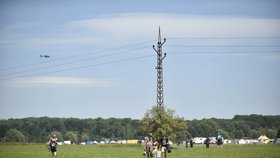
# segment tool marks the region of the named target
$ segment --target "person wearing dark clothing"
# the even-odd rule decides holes
[[[209,147],[210,143],[210,139],[211,138],[207,137],[204,142],[204,145],[205,143],[207,150]]]
[[[222,144],[223,146],[223,138],[221,134],[219,132],[217,137],[216,138],[217,143],[216,141],[217,145],[217,148],[223,148]]]
[[[160,140],[160,145],[159,143],[160,147],[159,149],[161,149],[162,154],[163,152],[164,158],[166,158],[167,152],[168,150],[168,152],[171,151],[169,147],[168,141],[169,142],[168,138],[165,136]]]
[[[190,141],[190,147],[193,148],[193,145],[194,143],[192,139]]]
[[[55,134],[50,138],[49,143],[51,153],[52,151],[52,156],[57,156],[57,149],[56,148],[57,144],[57,140],[58,140]]]

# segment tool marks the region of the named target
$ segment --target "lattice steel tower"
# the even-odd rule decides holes
[[[165,52],[163,57],[162,52],[162,47],[163,45],[166,41],[165,37],[163,42],[161,42],[161,36],[160,27],[159,29],[158,40],[157,47],[156,49],[154,44],[153,47],[153,49],[156,51],[157,55],[157,67],[156,65],[157,73],[157,106],[160,107],[164,107],[164,103],[163,90],[163,67],[162,62],[165,57],[166,57],[166,53]]]

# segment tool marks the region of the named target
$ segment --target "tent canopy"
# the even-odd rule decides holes
[[[266,135],[262,135],[257,139],[260,140],[268,140],[269,139]]]

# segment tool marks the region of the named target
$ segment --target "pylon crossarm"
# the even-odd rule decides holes
[[[162,44],[161,43],[161,47],[166,41],[166,38],[164,38],[164,40]]]
[[[164,53],[164,55],[162,59],[161,58],[161,63],[166,56],[166,53]]]
[[[158,55],[160,53],[155,49],[155,45],[153,45],[153,49],[157,52]]]

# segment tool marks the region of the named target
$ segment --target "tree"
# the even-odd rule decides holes
[[[64,137],[65,137],[65,140],[70,140],[72,144],[73,143],[77,143],[78,139],[77,134],[76,134],[73,132],[70,131],[66,133]]]
[[[207,137],[216,135],[217,133],[218,126],[215,120],[213,119],[204,119],[200,122],[201,128],[202,126],[203,132],[204,134],[201,136]]]
[[[227,139],[231,139],[231,138],[228,132],[221,129],[217,129],[217,133],[223,134],[222,135],[223,137]],[[214,136],[215,136],[215,135],[214,134]]]
[[[279,127],[280,121],[280,115],[274,116],[250,115],[237,115],[232,119],[214,119],[216,118],[197,120],[190,120],[186,122],[185,120],[175,115],[175,111],[163,108],[156,111],[152,108],[146,111],[146,113],[142,120],[126,118],[122,119],[118,118],[111,118],[107,119],[97,118],[94,119],[90,118],[86,119],[72,118],[57,118],[41,117],[37,118],[33,117],[17,119],[0,120],[0,141],[4,142],[7,140],[15,140],[7,137],[8,130],[15,129],[24,135],[24,142],[40,143],[48,141],[52,132],[55,133],[59,141],[64,141],[62,134],[66,134],[67,132],[71,131],[78,136],[78,142],[84,134],[87,134],[91,140],[95,140],[100,141],[106,138],[125,139],[141,139],[150,132],[158,135],[161,131],[161,135],[166,134],[175,141],[172,137],[173,131],[178,131],[175,138],[181,140],[185,137],[189,138],[196,137],[215,136],[218,132],[223,134],[224,137],[233,139],[235,138],[250,137],[254,139],[258,138],[262,134],[266,134],[269,138],[280,137],[280,131]],[[174,119],[181,123],[184,126],[188,125],[187,131],[181,130],[181,126],[174,126],[172,122]],[[155,130],[151,130],[150,127],[154,128],[161,129],[154,133]],[[157,123],[151,126],[151,120]],[[148,128],[142,125],[147,122]],[[159,120],[155,120],[160,117],[162,118]],[[150,113],[156,113],[157,113],[153,115]]]
[[[174,140],[183,139],[186,137],[187,129],[186,131],[187,126],[186,121],[182,118],[175,116],[175,112],[174,110],[166,109],[162,107],[153,106],[152,109],[148,110],[145,114],[144,118],[140,121],[140,128],[141,132],[146,134],[150,133],[154,134],[157,140],[161,139],[164,136],[168,136],[170,140]]]
[[[267,129],[266,134],[269,138],[275,138],[277,135],[277,131],[272,129]]]
[[[9,142],[16,142],[18,143],[25,142],[25,137],[21,132],[16,129],[9,129],[6,133],[6,141]]]
[[[80,141],[83,142],[91,140],[90,139],[89,135],[87,134],[83,134],[81,137]]]

